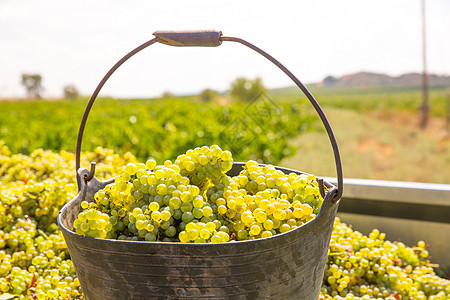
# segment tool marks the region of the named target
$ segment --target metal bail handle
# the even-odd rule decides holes
[[[304,93],[315,109],[319,116],[327,132],[334,154],[338,182],[337,193],[335,189],[330,189],[327,193],[335,193],[332,200],[335,204],[342,196],[343,192],[343,177],[341,160],[337,143],[330,125],[323,111],[318,103],[309,91],[293,74],[277,60],[263,50],[244,40],[239,38],[222,36],[222,32],[214,30],[202,30],[198,31],[158,31],[154,32],[155,37],[136,48],[127,54],[114,65],[106,74],[98,85],[91,97],[86,108],[81,122],[77,140],[76,157],[76,170],[80,169],[80,159],[82,139],[84,130],[88,116],[94,102],[103,86],[112,74],[127,60],[142,50],[157,42],[168,45],[181,47],[188,46],[214,47],[220,45],[224,41],[236,42],[246,46],[263,56],[274,64],[286,74],[300,89]],[[325,197],[323,180],[319,180],[319,186],[322,196]]]

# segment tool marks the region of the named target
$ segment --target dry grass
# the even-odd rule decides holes
[[[418,130],[416,115],[409,113],[360,114],[354,111],[327,107],[325,110],[334,131],[339,147],[343,164],[344,176],[348,178],[358,178],[388,180],[442,183],[450,184],[450,137],[446,131],[444,119],[433,118],[428,129],[424,131]],[[295,156],[284,159],[280,165],[324,176],[336,176],[333,154],[326,132],[311,132],[299,136],[294,142],[300,147]]]

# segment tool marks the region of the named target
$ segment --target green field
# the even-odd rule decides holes
[[[100,146],[113,149],[119,153],[131,152],[141,160],[153,157],[162,162],[197,146],[216,144],[231,151],[237,160],[255,159],[261,162],[281,165],[327,176],[334,176],[334,166],[328,140],[312,107],[297,87],[274,90],[250,103],[217,104],[200,102],[196,96],[179,97],[166,99],[124,100],[98,99],[93,108],[86,126],[82,150],[88,151]],[[450,165],[448,136],[445,132],[443,117],[446,113],[446,89],[433,87],[430,92],[430,103],[433,121],[440,121],[439,129],[435,126],[423,132],[410,124],[418,122],[416,112],[421,100],[421,90],[417,88],[319,88],[312,85],[311,90],[329,118],[340,147],[346,177],[448,183],[450,179],[441,167]],[[2,113],[0,120],[0,140],[4,140],[13,153],[29,154],[36,148],[74,152],[79,125],[88,99],[73,100],[0,102]],[[436,130],[443,131],[444,135],[435,134]],[[415,166],[420,162],[421,168]],[[388,115],[387,119],[379,118]]]
[[[353,110],[362,113],[368,112],[405,111],[415,113],[421,104],[422,98],[422,90],[418,87],[414,88],[396,87],[331,87],[323,88],[315,86],[310,86],[309,89],[321,105],[326,107],[328,106]],[[430,109],[431,115],[439,117],[445,117],[447,112],[450,108],[446,102],[450,96],[448,90],[444,87],[432,87],[429,92]],[[289,101],[301,97],[298,87],[280,89],[271,91],[271,96],[275,99],[282,101]]]
[[[285,157],[294,154],[295,150],[288,140],[312,128],[313,117],[304,112],[305,103],[293,102],[276,105],[276,114],[270,111],[274,104],[263,99],[252,104],[238,103],[227,106],[221,106],[215,103],[200,103],[193,97],[181,97],[171,99],[124,100],[100,99],[94,105],[86,126],[82,149],[91,150],[98,146],[114,149],[119,153],[130,151],[142,161],[152,156],[159,161],[174,158],[188,149],[203,145],[219,144],[223,147],[231,150],[237,159],[243,160],[249,158],[275,164]],[[0,122],[0,140],[4,140],[13,153],[29,154],[33,150],[39,148],[51,150],[60,150],[75,151],[77,134],[87,100],[67,101],[5,102],[0,103],[0,109],[3,113]]]

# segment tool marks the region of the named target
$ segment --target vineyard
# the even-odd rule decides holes
[[[314,128],[313,123],[314,118],[305,111],[306,103],[297,101],[281,104],[276,104],[268,98],[262,98],[250,103],[238,103],[227,106],[221,106],[217,104],[196,102],[189,98],[146,100],[122,100],[100,99],[94,106],[86,126],[83,142],[83,149],[91,150],[98,146],[110,148],[119,153],[130,151],[141,160],[152,157],[160,161],[173,158],[189,149],[201,145],[222,144],[232,151],[237,160],[252,159],[275,164],[285,157],[295,153],[295,148],[289,143],[289,139]],[[6,142],[13,152],[28,154],[34,149],[63,150],[74,152],[78,130],[86,103],[85,101],[60,101],[56,102],[24,102],[0,103],[0,107],[4,113],[0,121],[0,138]]]
[[[262,162],[276,164],[284,158],[293,156],[298,148],[291,143],[291,139],[307,131],[314,131],[323,129],[310,104],[296,87],[277,90],[273,90],[249,103],[237,103],[222,105],[212,102],[201,102],[194,96],[179,97],[163,99],[127,100],[101,99],[97,100],[88,119],[83,140],[83,149],[91,150],[98,146],[114,149],[118,153],[130,151],[141,160],[153,157],[159,160],[174,159],[176,155],[196,146],[217,144],[226,146],[233,154],[237,161],[252,159]],[[0,121],[0,140],[4,140],[14,153],[30,154],[34,149],[39,149],[75,151],[77,133],[86,104],[87,99],[72,101],[0,102],[2,117]],[[415,112],[420,104],[420,89],[388,88],[334,88],[322,89],[311,87],[313,93],[323,107],[333,107],[355,111],[359,113],[376,112]],[[448,109],[446,105],[446,90],[442,88],[433,88],[430,92],[431,115],[438,117],[444,117]]]
[[[343,87],[321,88],[313,85],[310,89],[322,105],[336,108],[353,110],[359,113],[376,112],[399,112],[399,111],[415,113],[420,105],[422,100],[421,95],[422,91],[419,87],[415,88],[407,87]],[[448,102],[448,92],[445,87],[432,87],[429,92],[430,112],[432,116],[445,117],[450,109]],[[287,101],[298,96],[298,90],[295,88],[284,88],[286,89],[273,90],[270,95],[275,98],[280,100]]]

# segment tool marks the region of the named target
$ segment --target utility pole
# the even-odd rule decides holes
[[[450,135],[450,88],[447,88],[446,93],[446,134],[449,135]]]
[[[421,0],[422,6],[422,38],[423,66],[422,97],[422,103],[419,108],[420,120],[420,127],[422,130],[425,129],[428,123],[429,114],[430,106],[429,108],[428,89],[428,77],[427,70],[426,47],[426,28],[425,5],[425,0]]]

